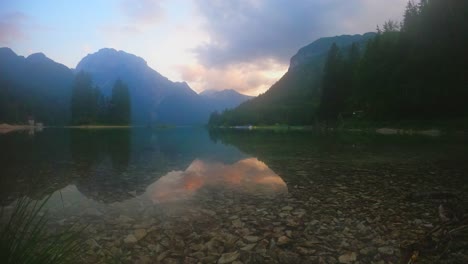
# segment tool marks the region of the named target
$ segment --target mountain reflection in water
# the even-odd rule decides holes
[[[218,162],[208,162],[200,160],[194,160],[188,168],[184,171],[173,171],[163,176],[147,188],[147,192],[154,203],[165,203],[192,199],[200,190],[207,189],[213,189],[217,191],[224,190],[231,190],[240,193],[249,194],[273,195],[287,193],[288,189],[286,184],[281,177],[276,174],[262,162],[255,158],[247,158],[239,161],[233,164],[225,164]]]

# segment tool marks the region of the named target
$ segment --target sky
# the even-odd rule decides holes
[[[320,38],[345,34],[360,34],[371,31],[388,20],[401,21],[407,0],[85,0],[75,1],[53,0],[0,0],[0,47],[9,47],[19,55],[26,56],[40,51],[50,58],[71,68],[75,68],[81,58],[102,48],[112,48],[134,54],[146,60],[149,66],[173,81],[185,81],[196,91],[234,89],[247,95],[257,95],[264,92],[287,71],[290,58],[302,47]]]

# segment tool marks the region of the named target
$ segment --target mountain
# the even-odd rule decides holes
[[[320,98],[320,85],[323,73],[323,69],[327,53],[332,44],[335,43],[341,48],[345,48],[349,46],[354,42],[359,44],[362,49],[368,40],[375,36],[375,33],[367,33],[363,35],[345,35],[318,39],[312,43],[300,49],[291,59],[288,71],[265,93],[242,104],[233,110],[225,112],[218,121],[222,125],[270,124],[308,124],[312,122],[314,114],[313,110],[318,106]]]
[[[239,93],[232,89],[226,89],[221,91],[213,90],[206,90],[200,93],[199,95],[204,98],[208,105],[210,105],[212,110],[220,112],[226,109],[230,109],[234,108],[238,106],[242,103],[255,97],[249,96]]]
[[[210,113],[217,111],[219,112],[228,109],[237,107],[238,105],[252,97],[241,94],[233,90],[225,90],[221,91],[209,90],[196,95],[187,96],[178,94],[169,96],[162,101],[158,108],[157,113],[159,118],[159,122],[166,124],[207,124]]]
[[[376,33],[371,32],[361,35],[345,35],[333,37],[329,37],[321,38],[302,48],[291,58],[290,63],[289,71],[293,70],[314,60],[318,60],[326,54],[330,48],[333,43],[336,43],[339,48],[341,48],[349,46],[353,43],[361,43],[370,39],[374,37]]]
[[[206,92],[200,95],[191,89],[186,82],[173,82],[148,66],[145,60],[132,54],[112,49],[102,49],[95,53],[87,55],[79,62],[74,71],[61,64],[55,62],[41,53],[32,54],[26,58],[18,55],[8,48],[0,48],[0,123],[23,123],[31,116],[47,125],[55,124],[60,125],[68,124],[70,120],[70,104],[72,83],[76,72],[85,71],[91,74],[94,83],[106,97],[110,96],[114,84],[117,79],[124,81],[129,87],[131,100],[132,123],[141,125],[154,124],[189,125],[207,123],[210,113],[238,106],[242,102],[250,98],[231,90],[216,92]]]
[[[32,54],[26,58],[15,54],[10,48],[0,48],[0,122],[19,123],[24,123],[29,116],[33,116],[37,121],[47,124],[65,124],[69,121],[71,84],[74,77],[73,73],[69,68],[50,59],[41,53]]]
[[[209,115],[212,111],[236,107],[242,102],[249,98],[234,91],[216,92],[211,96],[199,95],[184,82],[173,82],[148,66],[145,60],[135,55],[113,49],[105,48],[83,58],[76,67],[76,72],[85,71],[91,74],[93,81],[107,97],[111,92],[112,86],[117,79],[121,79],[129,86],[131,101],[132,123],[143,125],[155,123],[160,124],[182,125],[205,124],[208,120]]]
[[[148,124],[160,121],[167,118],[164,116],[159,116],[158,106],[167,98],[175,96],[179,98],[187,98],[198,96],[186,83],[173,82],[148,66],[145,60],[132,54],[127,53],[123,51],[118,51],[114,49],[104,48],[95,53],[88,55],[81,60],[76,67],[76,72],[83,71],[90,73],[94,82],[102,91],[107,97],[111,92],[112,86],[117,79],[124,81],[129,87],[131,100],[132,124]],[[188,122],[195,121],[196,117],[190,118],[190,112],[186,112]]]

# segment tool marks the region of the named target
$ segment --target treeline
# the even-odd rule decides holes
[[[93,86],[92,79],[88,73],[81,71],[76,76],[72,87],[71,104],[71,123],[75,125],[104,124],[127,125],[130,123],[130,96],[128,86],[120,80],[116,81],[112,89],[112,93],[110,98],[106,98],[102,93],[99,87]]]
[[[302,124],[312,124],[318,121],[334,122],[351,117],[374,121],[450,119],[466,117],[468,113],[468,65],[468,1],[454,0],[422,0],[418,3],[411,1],[407,5],[403,21],[399,23],[392,21],[386,22],[373,38],[364,45],[354,44],[348,47],[342,48],[335,44],[331,46],[326,58],[320,81],[313,82],[296,105],[311,105],[300,113],[289,107],[282,109],[269,119],[263,117],[258,120],[245,117],[257,115],[241,106],[236,109],[212,114],[209,124],[214,126],[225,125],[268,124],[280,123],[293,125]],[[309,75],[311,79],[317,71],[311,71]],[[319,94],[313,93],[318,90]]]
[[[345,118],[353,114],[371,120],[394,120],[409,119],[420,120],[441,119],[465,117],[468,112],[466,101],[468,97],[468,68],[467,64],[468,30],[468,1],[448,0],[424,0],[417,4],[409,2],[406,9],[403,22],[399,24],[392,21],[386,22],[375,37],[367,45],[364,54],[360,54],[355,44],[346,52],[333,45],[329,51],[324,71],[320,104],[317,114],[321,120],[336,120],[341,117]]]

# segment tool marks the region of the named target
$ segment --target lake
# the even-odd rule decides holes
[[[468,197],[468,139],[462,135],[433,137],[345,133],[319,134],[311,132],[288,132],[233,130],[208,130],[200,128],[146,129],[98,129],[94,130],[48,128],[36,133],[16,132],[0,135],[1,160],[1,205],[9,209],[23,195],[38,201],[51,195],[46,207],[51,230],[61,230],[73,224],[87,226],[83,235],[89,248],[82,258],[83,263],[107,262],[138,263],[341,263],[398,263],[404,246],[416,241],[439,224],[438,207],[447,201],[433,196],[439,194],[454,194],[464,206]],[[439,263],[466,260],[467,253],[464,241],[454,241],[453,246]],[[435,261],[430,253],[420,256],[427,261]]]

